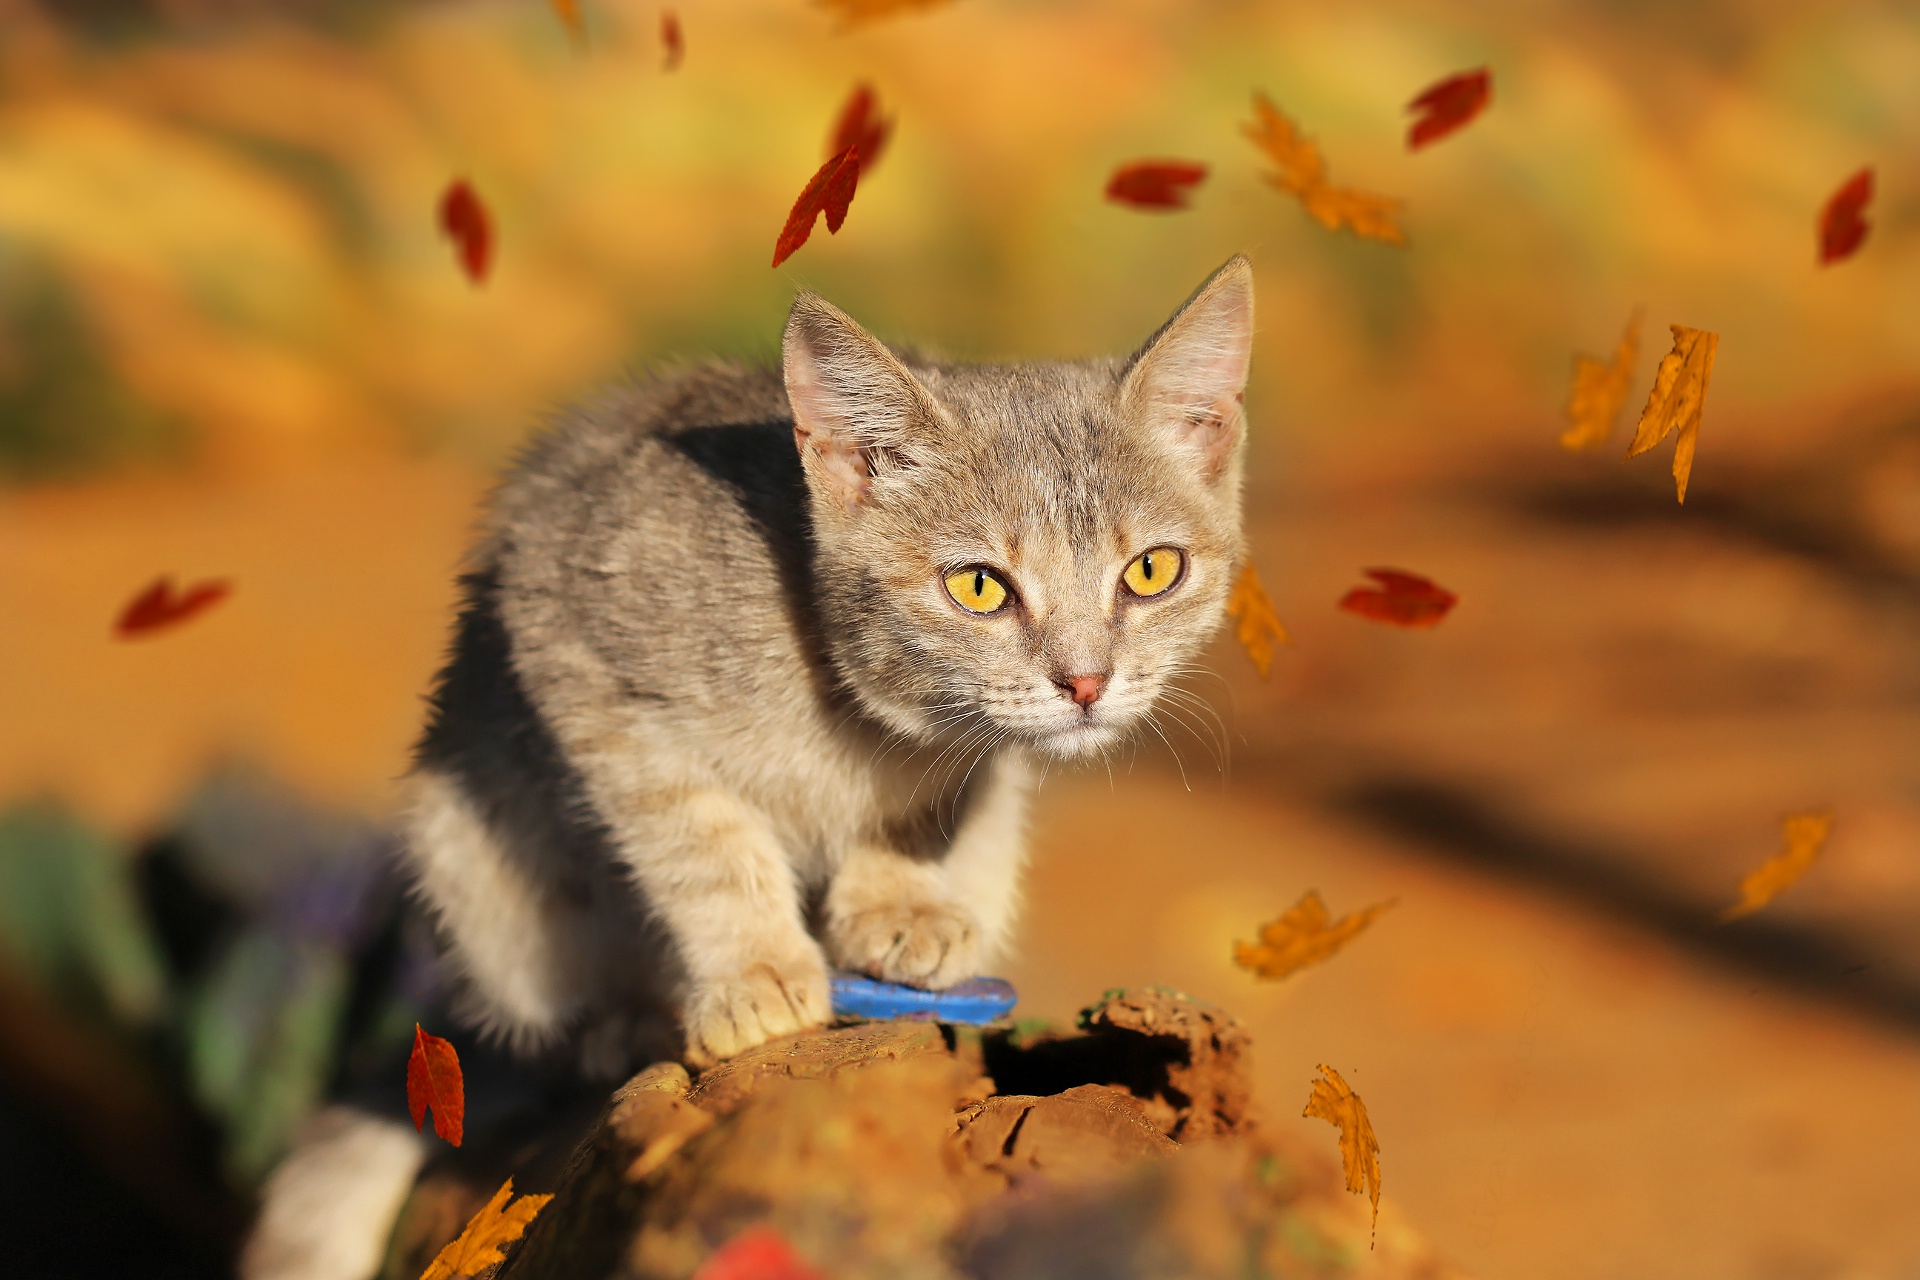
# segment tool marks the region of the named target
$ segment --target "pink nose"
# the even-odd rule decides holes
[[[1074,703],[1082,707],[1089,707],[1101,696],[1108,677],[1104,674],[1064,676],[1058,682],[1064,691],[1068,693]]]

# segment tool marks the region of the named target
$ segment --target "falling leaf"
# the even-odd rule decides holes
[[[439,222],[442,232],[455,241],[465,273],[475,285],[484,281],[490,269],[493,241],[491,219],[472,187],[465,179],[451,183],[441,198],[439,209]]]
[[[1277,646],[1292,643],[1259,579],[1251,560],[1244,563],[1232,587],[1227,606],[1228,616],[1236,620],[1236,637],[1263,679],[1268,678]]]
[[[1107,200],[1141,209],[1176,210],[1188,208],[1189,190],[1205,179],[1208,171],[1205,165],[1194,162],[1171,160],[1144,160],[1123,165],[1114,171],[1105,189]]]
[[[822,1274],[805,1262],[779,1232],[761,1225],[742,1232],[712,1254],[695,1274],[693,1280],[824,1280]]]
[[[1235,942],[1234,963],[1262,978],[1281,979],[1302,968],[1328,959],[1369,926],[1372,920],[1395,904],[1391,900],[1373,905],[1330,924],[1328,912],[1317,891],[1309,890],[1294,906],[1277,919],[1261,926],[1258,943]]]
[[[549,0],[553,11],[567,30],[570,37],[577,46],[584,48],[587,42],[587,34],[584,19],[580,6],[580,0]]]
[[[409,1110],[417,1131],[422,1128],[427,1110],[432,1107],[434,1132],[457,1148],[462,1143],[464,1118],[464,1082],[456,1051],[449,1041],[427,1033],[416,1023],[416,1037],[407,1067],[407,1090]]]
[[[836,156],[850,148],[856,148],[860,173],[864,175],[876,165],[894,126],[893,117],[881,117],[876,92],[870,84],[863,82],[856,86],[837,119],[827,150],[829,156]]]
[[[1644,313],[1637,309],[1630,319],[1609,363],[1583,354],[1575,355],[1574,375],[1566,411],[1570,424],[1560,437],[1560,444],[1571,452],[1601,447],[1611,434],[1630,385]]]
[[[1409,628],[1423,628],[1437,625],[1457,602],[1458,597],[1421,576],[1390,568],[1371,568],[1363,572],[1380,585],[1375,588],[1358,587],[1349,591],[1339,602],[1339,608],[1377,622]]]
[[[1410,150],[1417,150],[1449,135],[1469,123],[1482,112],[1490,100],[1491,78],[1489,69],[1481,68],[1446,78],[1430,86],[1408,104],[1407,110],[1423,113],[1409,128],[1407,143]]]
[[[849,146],[822,165],[809,181],[796,201],[778,238],[772,264],[776,268],[808,240],[817,217],[824,212],[830,235],[836,233],[844,221],[856,189],[860,166],[857,146]]]
[[[503,1247],[520,1239],[536,1215],[553,1199],[553,1195],[523,1195],[509,1205],[513,1182],[510,1176],[489,1201],[470,1220],[459,1236],[442,1249],[421,1275],[420,1280],[455,1280],[460,1277],[474,1277],[487,1268],[504,1260]]]
[[[1332,1067],[1322,1064],[1318,1068],[1325,1078],[1315,1080],[1302,1118],[1321,1118],[1335,1125],[1340,1133],[1339,1143],[1348,1191],[1353,1193],[1368,1192],[1372,1201],[1374,1222],[1377,1226],[1381,1178],[1378,1156],[1379,1149],[1362,1100]]]
[[[1740,886],[1741,901],[1720,912],[1720,920],[1727,921],[1750,915],[1766,906],[1776,895],[1796,882],[1810,867],[1824,847],[1833,826],[1833,816],[1826,813],[1809,813],[1789,816],[1783,820],[1784,848],[1745,877]]]
[[[1870,166],[1854,174],[1834,192],[1823,209],[1819,223],[1820,259],[1822,266],[1843,260],[1853,255],[1863,242],[1870,228],[1862,215],[1874,192],[1874,173]]]
[[[818,6],[833,13],[839,18],[841,31],[906,12],[936,8],[951,2],[951,0],[816,0]]]
[[[684,32],[676,12],[672,10],[664,10],[661,15],[660,26],[661,39],[665,52],[663,70],[669,72],[676,70],[683,62],[685,50]]]
[[[213,606],[230,594],[231,584],[224,580],[211,580],[195,584],[176,595],[171,577],[163,574],[124,607],[114,626],[114,634],[121,639],[139,638],[185,621]]]
[[[1705,397],[1710,381],[1720,335],[1675,324],[1670,326],[1674,346],[1657,367],[1655,383],[1626,456],[1631,459],[1653,447],[1670,432],[1678,431],[1672,471],[1676,481],[1678,501],[1684,503]]]
[[[1242,127],[1242,132],[1268,155],[1278,171],[1263,175],[1270,184],[1299,198],[1309,215],[1332,232],[1347,228],[1360,237],[1403,246],[1406,238],[1395,220],[1403,201],[1329,184],[1324,159],[1318,149],[1264,94],[1256,93],[1254,99],[1257,120]]]

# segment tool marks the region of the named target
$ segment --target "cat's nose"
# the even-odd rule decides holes
[[[1108,679],[1108,673],[1060,676],[1054,682],[1069,695],[1074,703],[1084,708],[1089,707],[1101,696]]]

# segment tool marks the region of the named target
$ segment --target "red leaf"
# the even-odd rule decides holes
[[[660,25],[661,39],[666,52],[663,69],[670,72],[678,68],[683,60],[685,51],[684,34],[676,12],[672,10],[666,10],[662,13]]]
[[[778,238],[772,263],[776,268],[809,239],[817,215],[825,214],[829,233],[836,233],[844,221],[856,189],[860,166],[857,146],[849,146],[826,162],[812,177],[796,201]]]
[[[442,232],[456,242],[465,274],[476,284],[482,283],[489,271],[492,255],[493,235],[490,217],[469,183],[463,179],[452,182],[443,195],[439,207],[439,224]]]
[[[1141,209],[1175,210],[1188,208],[1190,189],[1205,179],[1208,171],[1205,165],[1193,162],[1170,160],[1143,160],[1124,165],[1114,171],[1105,189],[1107,200]]]
[[[1366,575],[1380,584],[1377,588],[1353,588],[1339,602],[1340,608],[1374,621],[1403,627],[1418,628],[1436,626],[1458,601],[1456,596],[1423,577],[1393,569],[1375,568],[1365,570]]]
[[[116,621],[114,632],[119,639],[136,638],[185,621],[211,607],[230,594],[231,584],[223,579],[198,583],[175,596],[171,577],[164,574],[126,605]]]
[[[1830,198],[1823,210],[1819,223],[1820,261],[1825,265],[1848,258],[1861,246],[1870,228],[1862,215],[1874,192],[1874,177],[1872,167],[1866,167],[1850,177]]]
[[[1489,103],[1491,92],[1490,69],[1482,68],[1448,77],[1434,84],[1409,103],[1407,110],[1425,113],[1409,127],[1408,149],[1417,150],[1450,134],[1473,120]]]
[[[449,1041],[427,1033],[416,1023],[416,1040],[408,1061],[407,1088],[409,1110],[417,1131],[422,1128],[427,1109],[432,1108],[434,1132],[456,1147],[462,1143],[464,1119],[464,1082],[457,1054]]]
[[[695,1274],[694,1280],[824,1280],[822,1274],[802,1260],[779,1232],[770,1227],[759,1226],[747,1229],[711,1255]]]
[[[876,164],[890,136],[894,123],[893,117],[882,118],[879,112],[877,95],[870,84],[863,82],[856,86],[840,113],[828,145],[828,155],[837,155],[851,147],[856,147],[861,174]]]

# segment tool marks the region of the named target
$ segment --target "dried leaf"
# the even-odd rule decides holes
[[[779,1232],[770,1227],[760,1226],[747,1229],[712,1254],[695,1274],[692,1280],[825,1280],[823,1275],[805,1262]]]
[[[455,1280],[460,1277],[472,1277],[504,1260],[503,1247],[521,1238],[530,1223],[554,1196],[550,1195],[523,1195],[508,1205],[512,1192],[512,1179],[508,1178],[488,1203],[477,1212],[456,1239],[443,1248],[421,1275],[420,1280]]]
[[[171,577],[164,574],[126,605],[116,620],[113,633],[120,639],[139,638],[183,622],[212,607],[230,594],[232,585],[226,580],[211,580],[195,584],[176,595]]]
[[[1347,228],[1360,237],[1403,246],[1406,239],[1395,218],[1403,203],[1397,199],[1330,185],[1327,179],[1325,161],[1318,149],[1264,94],[1254,94],[1255,122],[1242,126],[1242,132],[1267,154],[1276,166],[1276,172],[1263,175],[1270,184],[1299,198],[1309,215],[1332,232]]]
[[[1421,576],[1390,568],[1373,568],[1363,571],[1380,585],[1376,588],[1353,588],[1340,600],[1339,608],[1377,622],[1409,628],[1423,628],[1438,625],[1457,602],[1458,597]]]
[[[1566,411],[1570,424],[1560,437],[1560,444],[1571,452],[1602,446],[1611,434],[1630,386],[1643,319],[1643,311],[1637,309],[1630,319],[1609,363],[1583,354],[1575,355],[1574,374]]]
[[[1294,906],[1277,919],[1261,926],[1258,943],[1235,942],[1234,963],[1262,978],[1281,979],[1302,968],[1328,959],[1369,926],[1373,919],[1394,905],[1392,900],[1375,904],[1330,924],[1328,912],[1317,891],[1309,890]]]
[[[464,1117],[464,1082],[456,1051],[449,1041],[427,1033],[416,1023],[416,1037],[407,1067],[407,1090],[409,1110],[417,1131],[421,1129],[428,1109],[432,1110],[434,1131],[456,1148],[462,1144]]]
[[[856,86],[837,119],[827,150],[828,156],[835,156],[851,148],[856,148],[860,173],[864,175],[876,165],[894,126],[894,118],[880,115],[877,95],[871,84],[863,82]]]
[[[1423,113],[1409,128],[1407,142],[1410,150],[1417,150],[1447,136],[1470,122],[1482,112],[1490,100],[1491,78],[1489,69],[1481,68],[1443,79],[1426,89],[1409,104],[1407,110]]]
[[[440,200],[438,218],[442,233],[455,240],[465,274],[476,285],[483,283],[490,269],[493,245],[491,218],[470,184],[462,178],[450,184]]]
[[[1673,469],[1679,502],[1684,503],[1706,393],[1709,385],[1720,335],[1675,324],[1669,326],[1673,337],[1673,349],[1661,360],[1650,397],[1626,456],[1630,459],[1652,448],[1669,433],[1678,430]]]
[[[836,233],[844,221],[857,186],[860,167],[857,146],[849,146],[822,165],[809,181],[796,201],[777,241],[772,264],[776,268],[808,240],[817,217],[824,212],[830,235]]]
[[[1143,160],[1124,165],[1114,171],[1105,189],[1107,200],[1141,209],[1176,210],[1189,208],[1189,190],[1205,179],[1208,171],[1205,165],[1194,162],[1171,160]]]
[[[1227,606],[1228,616],[1236,620],[1236,637],[1263,679],[1268,678],[1277,646],[1291,643],[1291,639],[1276,613],[1251,560],[1243,564],[1231,590]]]
[[[1863,216],[1864,210],[1874,195],[1874,173],[1870,166],[1854,174],[1834,192],[1823,209],[1819,223],[1820,259],[1823,266],[1849,258],[1862,244],[1870,228]]]
[[[570,37],[578,47],[585,48],[587,41],[587,33],[579,0],[550,0],[551,8],[567,30]]]
[[[818,6],[835,14],[839,19],[839,30],[843,32],[852,28],[906,12],[936,8],[951,2],[951,0],[815,0]]]
[[[1746,876],[1740,886],[1741,901],[1721,911],[1720,920],[1727,921],[1750,915],[1766,906],[1774,897],[1797,881],[1810,867],[1824,847],[1833,827],[1833,816],[1827,813],[1809,813],[1789,816],[1783,820],[1783,849]]]
[[[661,41],[665,52],[663,71],[670,72],[678,69],[684,60],[685,48],[684,32],[679,18],[673,9],[662,11],[660,22]]]
[[[1315,1080],[1303,1117],[1325,1119],[1340,1130],[1339,1146],[1348,1190],[1353,1193],[1368,1192],[1372,1201],[1374,1222],[1376,1226],[1381,1182],[1377,1143],[1362,1100],[1332,1067],[1322,1064],[1318,1068],[1325,1078]]]

